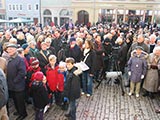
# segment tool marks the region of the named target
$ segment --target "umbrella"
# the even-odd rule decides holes
[[[5,23],[9,21],[2,19],[1,20],[0,18],[0,23]]]
[[[16,18],[18,19],[13,19],[8,22],[11,23],[25,23],[34,22],[32,20],[28,20],[23,18]]]

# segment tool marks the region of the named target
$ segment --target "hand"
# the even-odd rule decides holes
[[[129,70],[128,75],[131,76],[131,71],[130,72]]]
[[[42,81],[45,85],[47,81],[46,76],[44,76]]]
[[[93,74],[89,74],[91,76],[95,76]]]
[[[76,69],[73,73],[77,76],[79,75],[79,73]]]
[[[144,79],[144,75],[141,75],[141,79]]]

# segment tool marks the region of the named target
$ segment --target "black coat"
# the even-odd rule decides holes
[[[79,76],[76,76],[73,72],[78,68],[74,67],[70,70],[68,70],[66,81],[66,83],[64,87],[64,96],[66,97],[71,101],[78,99],[80,96],[80,80]]]
[[[63,38],[61,37],[53,39],[51,45],[55,50],[55,54],[57,57],[58,52],[62,47],[62,42]]]
[[[45,66],[49,63],[48,58],[51,53],[48,49],[47,51],[47,54],[43,54],[45,53],[41,50],[37,55],[37,57],[39,61],[39,65],[43,73],[45,74]]]
[[[121,71],[124,72],[124,68],[127,62],[127,54],[128,50],[127,52],[128,48],[126,43],[123,43],[120,47],[119,51],[118,52],[118,56],[119,66]]]
[[[112,45],[109,43],[107,46],[104,42],[103,44],[103,48],[102,48],[105,54],[105,56],[103,56],[103,60],[105,61],[110,59],[112,52]]]
[[[86,64],[89,68],[89,74],[94,74],[97,66],[97,65],[96,61],[97,63],[96,58],[96,54],[94,50],[90,50],[87,54],[86,52],[86,57],[88,53],[89,54],[85,62]],[[85,57],[84,55],[82,61],[84,61]]]
[[[68,54],[65,56],[69,57],[73,57],[75,60],[75,62],[80,62],[80,61],[82,57],[82,52],[79,46],[75,45],[74,48],[69,48],[68,50]]]
[[[102,44],[101,44],[99,49],[98,46],[98,45],[95,41],[94,46],[94,47],[96,55],[96,64],[95,65],[97,70],[101,70],[102,69],[104,64],[103,61],[103,56],[102,55],[104,52],[102,48]]]
[[[31,95],[33,98],[34,106],[37,108],[42,109],[49,103],[48,94],[47,90],[43,83],[38,81],[33,81],[31,87],[30,91]]]

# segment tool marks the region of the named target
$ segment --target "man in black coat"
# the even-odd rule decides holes
[[[117,41],[117,43],[119,46],[120,47],[118,51],[118,60],[119,68],[123,75],[124,73],[124,69],[127,62],[127,49],[128,49],[127,45],[123,39],[119,37],[116,41]]]
[[[82,52],[80,48],[76,43],[76,39],[73,37],[71,38],[70,39],[70,45],[68,51],[69,52],[65,55],[68,57],[71,57],[75,59],[75,62],[80,62],[80,61],[82,57]]]
[[[61,49],[62,45],[62,39],[63,39],[60,34],[60,31],[58,30],[56,30],[54,34],[55,35],[55,39],[53,39],[51,45],[55,50],[55,55],[57,56],[59,50]]]
[[[14,104],[17,111],[17,112],[14,113],[14,115],[19,115],[16,120],[23,120],[27,115],[25,104],[25,97],[24,99],[25,95],[25,81],[26,69],[24,61],[17,53],[17,46],[14,44],[11,44],[7,45],[7,51],[10,57],[9,62],[8,60],[7,71],[7,76],[8,88],[9,92],[13,98]]]
[[[74,73],[77,69],[74,65],[75,60],[72,58],[66,58],[66,63],[67,69],[68,71],[66,80],[66,84],[64,88],[64,96],[68,98],[69,100],[69,113],[64,116],[71,118],[69,119],[71,120],[76,120],[76,98],[77,100],[80,96],[80,80],[79,76],[75,75]]]

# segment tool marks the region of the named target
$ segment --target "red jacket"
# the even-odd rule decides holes
[[[64,79],[63,74],[62,74],[58,72],[59,67],[57,65],[53,70],[50,65],[48,65],[44,68],[46,68],[46,77],[48,84],[49,87],[52,92],[53,90],[53,92],[58,90],[59,91],[63,91],[64,89]]]

